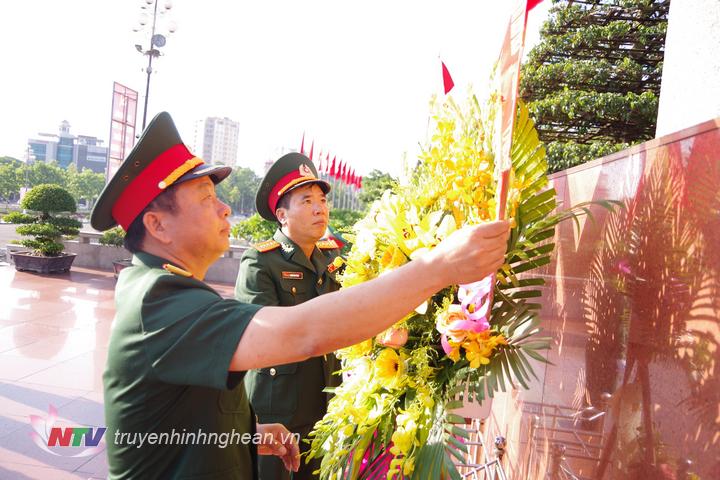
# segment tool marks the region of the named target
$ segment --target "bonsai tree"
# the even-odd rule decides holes
[[[53,215],[61,212],[74,213],[76,209],[76,202],[70,193],[58,185],[50,184],[43,184],[33,187],[23,198],[20,205],[23,209],[33,212],[33,214],[14,215],[11,219],[6,216],[6,220],[11,220],[24,224],[15,228],[18,234],[34,238],[21,240],[17,243],[32,249],[36,255],[53,257],[61,254],[64,248],[60,240],[65,236],[73,236],[77,235],[82,224],[73,218],[66,216],[59,216]]]

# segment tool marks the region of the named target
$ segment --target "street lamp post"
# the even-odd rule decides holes
[[[145,4],[141,7],[144,11],[152,6],[152,20],[150,32],[150,37],[149,48],[145,51],[140,43],[135,45],[136,50],[142,54],[148,57],[148,64],[145,70],[147,76],[143,115],[142,130],[146,128],[147,111],[149,95],[151,75],[153,71],[152,65],[153,59],[159,57],[162,53],[157,49],[165,46],[166,40],[166,36],[161,33],[157,33],[158,29],[158,15],[162,16],[168,13],[172,7],[171,0],[166,0],[164,4],[164,8],[158,13],[158,6],[159,0],[144,0]],[[133,30],[138,32],[144,29],[148,22],[147,15],[143,13],[139,22],[139,26]],[[174,33],[177,28],[175,23],[171,21],[165,26],[168,33]]]

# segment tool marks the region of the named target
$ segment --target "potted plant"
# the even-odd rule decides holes
[[[77,235],[82,224],[73,218],[56,214],[63,212],[74,213],[76,209],[76,202],[70,193],[58,185],[50,184],[44,184],[36,186],[29,190],[19,205],[31,214],[17,214],[5,217],[6,221],[13,221],[22,224],[16,228],[18,234],[31,238],[18,241],[19,244],[32,249],[32,252],[15,252],[11,254],[17,270],[41,273],[58,273],[68,271],[77,254],[63,252],[64,247],[61,241],[63,237],[73,236]]]
[[[99,244],[121,248],[124,244],[125,231],[121,227],[117,226],[104,232],[102,236],[99,239]],[[122,269],[131,265],[131,258],[124,258],[126,259],[113,260],[113,267],[115,278],[116,278]]]

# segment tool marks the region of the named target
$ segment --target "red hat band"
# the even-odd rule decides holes
[[[302,164],[300,168],[289,173],[282,177],[275,185],[270,192],[268,199],[268,205],[270,209],[270,212],[275,212],[277,204],[284,193],[285,193],[293,187],[301,183],[309,181],[316,181],[319,179],[314,176],[310,168]]]
[[[181,176],[204,162],[192,154],[184,144],[177,144],[164,152],[151,161],[142,171],[124,190],[112,208],[112,216],[126,232],[135,218],[166,188],[171,185]]]

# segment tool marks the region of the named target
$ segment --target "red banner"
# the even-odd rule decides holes
[[[113,86],[113,96],[111,114],[111,123],[108,154],[106,168],[106,182],[112,178],[127,155],[133,147],[135,142],[136,115],[137,111],[138,92],[133,90],[114,81]]]

